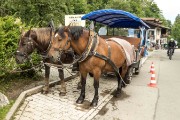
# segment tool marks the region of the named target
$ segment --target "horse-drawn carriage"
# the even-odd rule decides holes
[[[114,95],[117,96],[121,93],[122,86],[131,81],[133,68],[135,68],[137,74],[139,69],[140,63],[140,59],[141,57],[139,49],[141,45],[141,40],[133,38],[124,38],[125,40],[116,37],[110,38],[107,36],[99,36],[95,31],[94,27],[94,23],[92,22],[89,30],[86,29],[80,26],[67,26],[61,27],[55,32],[55,36],[52,41],[51,48],[48,53],[54,62],[58,61],[61,56],[61,54],[71,48],[80,56],[78,59],[79,64],[79,68],[81,76],[81,84],[82,86],[80,95],[76,102],[80,104],[84,102],[85,96],[85,89],[87,74],[89,73],[93,74],[94,80],[94,86],[95,92],[94,97],[91,103],[92,106],[96,106],[98,102],[98,97],[99,79],[102,73],[114,72],[117,77],[118,84],[117,89]],[[89,13],[82,17],[83,20],[87,19],[92,21],[101,23],[110,27],[133,28],[139,28],[141,27],[146,28],[150,28],[142,20],[130,13],[120,10],[106,9],[108,10],[100,10]],[[107,37],[109,39],[103,39]],[[137,43],[133,41],[137,40]]]
[[[118,84],[117,89],[115,96],[120,95],[122,86],[131,82],[133,69],[135,69],[135,73],[138,74],[140,65],[142,49],[140,49],[143,41],[139,38],[135,38],[115,36],[101,36],[96,33],[94,29],[94,25],[93,22],[90,26],[90,31],[80,26],[65,26],[60,28],[54,32],[52,28],[43,29],[37,30],[38,29],[30,30],[21,36],[19,43],[19,47],[16,53],[16,60],[21,63],[33,52],[35,48],[42,54],[45,55],[44,62],[51,62],[59,64],[62,64],[64,59],[62,59],[64,55],[69,49],[73,49],[80,57],[77,59],[79,64],[79,68],[81,76],[81,93],[79,97],[76,102],[79,103],[83,103],[85,96],[85,90],[86,78],[88,73],[93,74],[94,80],[95,95],[92,101],[91,105],[96,106],[98,102],[98,98],[99,79],[102,73],[114,72],[117,77]],[[149,28],[142,20],[130,13],[120,10],[106,9],[108,10],[100,10],[89,13],[82,17],[83,20],[87,19],[92,21],[101,23],[110,27],[125,28]],[[49,89],[49,77],[50,67],[45,64],[46,71],[45,74],[45,85],[44,92],[47,93]],[[61,92],[66,94],[63,71],[59,68],[59,76],[61,79]],[[42,40],[41,33],[43,37]]]

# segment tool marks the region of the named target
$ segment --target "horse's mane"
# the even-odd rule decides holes
[[[28,37],[31,31],[32,33],[34,31],[36,35],[37,39],[36,43],[37,42],[43,44],[48,44],[50,39],[50,33],[51,35],[50,31],[51,33],[51,28],[47,28],[49,27],[45,28],[33,28],[30,30],[29,30],[26,32],[25,33],[23,36],[26,37]]]
[[[39,41],[42,43],[50,40],[51,30],[51,28],[32,28],[34,29],[31,29],[35,31],[37,36],[37,40],[41,40]],[[53,35],[53,34],[52,33],[52,35]]]
[[[71,34],[71,36],[72,36],[74,40],[78,40],[81,35],[82,35],[84,28],[81,26],[70,26],[69,29],[69,34]],[[59,27],[61,28],[57,29],[55,33],[57,33],[58,32],[61,37],[64,38],[65,38],[65,36],[64,31],[65,33],[64,28],[66,27]]]

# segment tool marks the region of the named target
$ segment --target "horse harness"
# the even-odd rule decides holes
[[[74,62],[71,64],[75,64],[77,62],[81,63],[82,62],[86,60],[88,58],[94,56],[104,60],[111,65],[114,70],[117,77],[119,79],[123,80],[120,74],[119,75],[119,70],[112,60],[110,59],[111,55],[111,48],[109,44],[108,45],[108,41],[106,41],[106,43],[108,47],[108,56],[103,56],[105,55],[100,54],[96,51],[99,43],[99,37],[91,28],[90,30],[88,43],[85,49],[85,50],[79,58]],[[69,38],[66,43],[65,45],[69,44],[67,43],[70,42],[71,39]]]

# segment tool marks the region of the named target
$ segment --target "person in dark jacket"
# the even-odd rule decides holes
[[[168,49],[167,53],[168,55],[169,51],[171,47],[173,49],[173,53],[174,53],[174,49],[176,45],[176,44],[173,38],[172,37],[168,43]]]

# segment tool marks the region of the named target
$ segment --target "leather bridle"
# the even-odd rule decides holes
[[[52,38],[53,34],[52,36],[53,29],[51,27],[50,36],[50,41],[47,49],[44,51],[42,47],[38,45],[38,43],[29,36],[27,37],[23,37],[26,39],[24,40],[28,42],[24,43],[25,44],[27,45],[25,49],[28,50],[26,49],[32,48],[34,51],[35,48],[33,47],[37,46],[40,51],[42,51],[41,55],[44,57],[44,55],[46,55],[49,50],[51,46]],[[28,51],[24,52],[17,50],[15,53],[15,55],[21,56],[26,58],[24,59],[29,59],[29,57],[28,53],[25,53]],[[19,42],[19,46],[21,43],[21,39]]]

